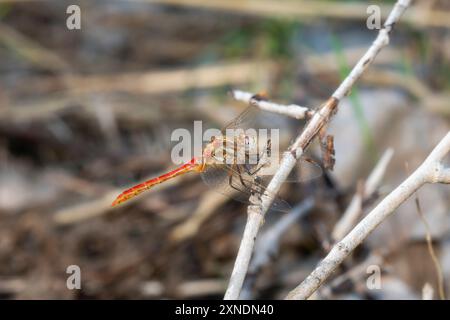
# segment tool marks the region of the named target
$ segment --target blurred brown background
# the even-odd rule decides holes
[[[273,101],[318,107],[332,92],[374,39],[377,31],[366,29],[367,5],[376,3],[385,17],[395,1],[222,1],[11,1],[0,1],[0,299],[198,298],[222,298],[233,264],[246,218],[246,206],[208,190],[197,175],[190,175],[162,185],[129,204],[111,210],[110,203],[124,188],[173,167],[170,158],[172,129],[191,128],[195,119],[220,128],[245,108],[226,93],[233,88],[255,92],[266,91]],[[342,103],[329,131],[335,135],[336,169],[311,182],[283,188],[283,197],[294,206],[313,198],[313,208],[292,222],[260,269],[248,278],[242,296],[249,298],[280,298],[304,279],[328,249],[331,231],[356,191],[359,180],[365,179],[383,152],[391,146],[395,152],[379,191],[365,203],[364,213],[408,175],[405,164],[413,171],[450,128],[450,5],[449,1],[417,1],[396,27],[389,46],[384,49],[349,97]],[[424,224],[410,198],[346,263],[316,296],[325,299],[421,299],[424,284],[431,284],[437,299],[437,272],[427,247]],[[450,290],[449,186],[431,185],[419,191],[421,206],[430,226],[434,248],[441,264],[446,290]],[[376,262],[382,270],[382,289],[368,290],[366,266]],[[67,9],[72,3],[81,7],[81,30],[66,29]],[[66,269],[70,264],[81,267],[81,290],[68,290]],[[284,134],[293,138],[303,125],[288,119]],[[268,216],[262,232],[270,230],[283,215],[275,212]]]

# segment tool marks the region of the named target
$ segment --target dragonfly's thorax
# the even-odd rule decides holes
[[[254,136],[243,134],[236,134],[238,135],[224,136],[217,136],[212,139],[211,142],[206,145],[203,152],[203,160],[205,164],[221,164],[225,163],[230,164],[236,162],[242,161],[252,154],[257,154],[257,138]]]

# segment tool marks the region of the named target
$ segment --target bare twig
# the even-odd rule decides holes
[[[332,232],[332,236],[335,242],[341,239],[352,229],[361,213],[363,201],[371,197],[378,187],[381,182],[389,162],[393,154],[393,149],[387,149],[369,176],[364,185],[362,193],[358,192],[354,195],[349,205],[341,218],[335,226]]]
[[[0,294],[5,295],[17,294],[27,289],[26,281],[24,279],[18,278],[12,278],[8,279],[0,278]]]
[[[247,299],[251,298],[251,293],[254,281],[257,275],[261,269],[272,261],[276,253],[278,252],[280,240],[290,226],[300,218],[310,211],[314,207],[314,202],[313,198],[307,198],[291,210],[289,214],[285,215],[259,237],[255,245],[255,254],[250,263],[249,269],[242,294],[242,299]]]
[[[52,51],[42,46],[30,38],[27,37],[13,28],[0,22],[0,42],[16,52],[17,54],[33,64],[39,67],[55,71],[65,71],[70,70],[70,65],[59,56]]]
[[[248,206],[248,215],[247,222],[234,267],[224,299],[238,299],[253,250],[256,237],[265,215],[273,201],[273,195],[277,193],[288,176],[294,167],[298,159],[303,155],[303,151],[307,148],[322,128],[326,126],[336,111],[339,101],[345,97],[350,91],[354,84],[361,76],[372,62],[381,49],[389,43],[389,35],[394,25],[399,19],[409,5],[410,0],[399,0],[395,5],[393,9],[372,45],[352,70],[348,76],[319,110],[313,116],[303,131],[296,139],[289,149],[284,155],[281,161],[280,166],[267,187],[268,192],[262,195],[260,205],[252,206]]]
[[[363,277],[367,275],[367,268],[372,265],[380,265],[384,262],[384,258],[381,254],[370,254],[364,261],[353,267],[344,273],[340,275],[331,281],[325,286],[316,292],[321,296],[325,296],[327,298],[331,296],[333,289],[337,288],[343,284],[346,280],[352,280],[356,282]]]
[[[73,95],[114,92],[123,92],[133,94],[161,94],[169,92],[216,87],[228,84],[244,84],[260,78],[261,74],[260,69],[264,72],[273,68],[273,63],[266,61],[245,61],[237,63],[226,63],[214,65],[209,65],[192,68],[179,68],[171,70],[153,70],[137,72],[120,73],[111,75],[71,75],[66,77],[71,86],[67,88],[66,92]],[[32,78],[26,81],[22,84],[23,88],[32,88],[35,90],[47,91],[59,86],[61,79],[53,76],[41,77],[37,78]]]
[[[434,291],[432,286],[428,282],[423,286],[422,291],[422,300],[432,300],[433,298]]]
[[[233,12],[273,18],[274,17],[299,19],[312,18],[318,18],[322,17],[327,18],[353,20],[365,20],[367,17],[367,3],[348,2],[338,2],[326,0],[304,0],[300,2],[290,1],[285,1],[281,7],[279,1],[271,0],[247,1],[244,6],[240,0],[211,0],[207,1],[199,0],[137,0],[139,1],[174,5]],[[450,21],[448,12],[436,10],[426,10],[422,7],[417,6],[416,8],[412,8],[405,17],[405,21],[412,24],[416,27],[450,27]],[[389,12],[389,5],[377,4],[380,9],[382,17],[386,17]]]
[[[364,241],[371,232],[382,222],[388,217],[407,199],[418,189],[427,183],[449,183],[450,175],[450,170],[444,168],[441,162],[450,151],[450,133],[449,131],[418,169],[386,197],[341,241],[335,245],[327,256],[323,259],[312,273],[296,288],[288,294],[287,299],[307,299],[332,273],[355,248]]]
[[[306,107],[299,106],[294,104],[287,105],[283,105],[268,101],[255,99],[255,95],[251,93],[237,90],[232,91],[232,95],[234,99],[240,101],[250,104],[254,105],[263,110],[288,116],[298,119],[303,119],[312,115],[315,112]]]
[[[53,220],[58,225],[68,225],[80,222],[89,219],[91,219],[116,210],[111,207],[111,203],[117,195],[118,193],[127,188],[126,186],[119,188],[114,188],[108,191],[102,196],[97,198],[80,204],[70,205],[59,210],[53,214]],[[165,189],[188,179],[192,179],[192,176],[187,176],[177,180],[172,180],[158,186],[158,190],[165,190]],[[135,201],[129,201],[123,205],[131,205]]]
[[[424,224],[425,230],[426,235],[425,236],[428,250],[436,270],[437,278],[438,290],[439,296],[441,300],[445,300],[444,278],[443,275],[442,268],[440,264],[439,260],[435,252],[432,241],[431,230],[429,225],[423,213],[418,195],[416,192],[415,200],[416,208],[420,218]]]
[[[185,221],[173,229],[169,236],[170,240],[176,242],[180,242],[185,240],[193,236],[197,233],[201,226],[216,210],[219,207],[229,200],[228,198],[220,193],[216,192],[215,189],[207,192],[200,200],[198,206],[189,218]]]
[[[199,280],[188,281],[180,284],[175,290],[175,295],[180,298],[185,299],[198,297],[202,297],[221,294],[226,286],[226,282],[221,279],[201,279]]]

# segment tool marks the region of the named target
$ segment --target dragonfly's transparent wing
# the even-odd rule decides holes
[[[201,175],[204,182],[215,190],[227,196],[243,203],[250,204],[249,199],[252,194],[269,194],[265,187],[246,172],[242,166],[221,164],[219,165],[209,166]],[[272,210],[284,212],[290,212],[291,207],[287,202],[279,198],[278,196],[271,194],[274,199],[271,209]]]
[[[321,165],[317,162],[305,156],[300,159],[297,163],[296,169],[290,174],[286,180],[286,182],[293,183],[306,183],[317,179],[323,176],[323,170]]]
[[[280,129],[278,130],[285,129],[288,123],[291,119],[283,115],[274,113],[267,111],[262,110],[257,107],[253,105],[249,105],[234,119],[221,129],[224,134],[227,129]]]
[[[270,130],[277,129],[281,132],[286,129],[289,119],[288,117],[261,110],[253,105],[249,105],[244,111],[222,129],[223,134],[225,135],[227,129],[241,129],[245,130],[252,129],[268,129],[266,138],[273,138]],[[312,156],[306,152],[298,162],[298,166],[294,173],[287,178],[286,182],[307,182],[318,178],[323,175],[323,170],[320,164],[311,160]],[[276,168],[283,157],[286,146],[280,145],[280,142],[270,141],[274,148],[269,148],[271,153],[268,160],[276,162],[271,168]],[[260,153],[268,152],[264,146],[268,146],[268,141],[261,141],[260,131],[257,132],[258,149]],[[269,170],[269,174],[273,171],[272,176],[275,170]],[[245,134],[250,134],[248,130]],[[259,158],[263,158],[262,153]]]
[[[323,174],[323,170],[321,165],[306,155],[300,158],[297,162],[296,169],[292,171],[285,181],[285,182],[298,183],[304,183],[320,178]],[[267,163],[266,162],[265,166],[271,169],[261,170],[260,173],[270,176],[276,172],[279,167],[283,157],[286,154],[284,154],[279,157],[274,156],[268,157],[262,157],[262,159],[266,159]]]
[[[302,157],[299,162],[298,168],[297,171],[298,177],[297,181],[303,182],[307,182],[321,177],[323,174],[323,170],[321,165],[315,161],[307,157]]]
[[[271,129],[277,129],[281,132],[286,129],[290,119],[284,116],[261,110],[253,105],[249,105],[244,111],[222,129],[224,135],[229,136],[227,129],[237,129],[244,130],[246,136],[251,134],[247,129],[257,129],[256,143],[258,152],[259,158],[270,162],[264,166],[269,170],[262,170],[252,174],[255,167],[261,166],[262,162],[251,166],[247,164],[231,165],[223,163],[223,159],[217,159],[218,165],[206,170],[202,177],[206,184],[233,198],[243,202],[248,203],[249,196],[253,193],[257,193],[257,188],[266,191],[264,186],[255,182],[255,177],[262,174],[264,178],[272,176],[278,167],[280,162],[284,155],[280,145],[280,141],[272,141]],[[288,177],[287,182],[306,182],[320,177],[323,173],[321,166],[317,163],[309,160],[307,155],[298,162],[298,166],[293,175]],[[289,211],[289,205],[284,201],[276,197],[273,209],[280,211]],[[267,129],[269,130],[265,136],[261,135],[259,129]],[[264,153],[269,153],[266,158]],[[235,151],[237,155],[240,152]]]
[[[225,132],[226,129],[237,129],[241,128],[244,129],[248,127],[251,127],[255,120],[255,116],[257,113],[257,107],[253,106],[254,105],[249,105],[235,118],[222,128],[222,132],[226,133]]]

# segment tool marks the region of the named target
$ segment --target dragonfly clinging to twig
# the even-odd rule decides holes
[[[120,204],[165,181],[190,172],[196,172],[201,174],[203,180],[207,185],[215,188],[220,192],[240,201],[248,203],[249,195],[269,193],[259,177],[270,164],[271,156],[271,140],[262,141],[258,136],[248,134],[243,127],[244,121],[255,114],[257,108],[251,105],[223,129],[221,135],[213,137],[210,142],[206,144],[201,155],[192,159],[179,167],[169,172],[134,186],[121,193],[113,202],[113,206]],[[271,195],[274,200],[271,208],[278,211],[287,211],[291,208],[286,202],[275,195]],[[314,177],[320,176],[321,170],[319,165],[304,161],[306,165],[312,166]],[[235,134],[230,135],[228,129],[235,129]],[[251,154],[252,150],[256,150],[256,158]]]

